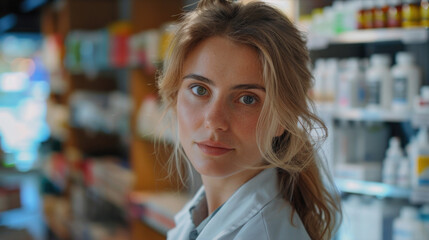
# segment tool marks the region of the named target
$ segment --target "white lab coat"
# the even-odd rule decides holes
[[[219,210],[207,224],[198,236],[197,240],[281,240],[305,240],[310,239],[297,213],[294,213],[293,222],[292,226],[290,219],[292,208],[289,203],[281,198],[278,186],[276,169],[266,169],[250,180],[238,189],[223,205]],[[204,187],[201,187],[194,197],[175,217],[176,227],[169,231],[167,238],[169,240],[188,240],[190,231],[194,229],[189,209],[194,206],[204,192]]]

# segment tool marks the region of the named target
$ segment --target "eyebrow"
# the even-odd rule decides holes
[[[234,90],[242,90],[257,89],[261,90],[265,92],[266,91],[264,87],[262,85],[256,84],[240,84],[233,87],[231,88]],[[188,79],[188,78],[196,80],[201,81],[210,85],[215,85],[214,81],[211,80],[203,76],[196,74],[189,74],[185,76],[181,79]]]

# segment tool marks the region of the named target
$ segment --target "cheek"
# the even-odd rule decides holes
[[[199,121],[199,112],[197,106],[190,101],[181,91],[179,91],[176,108],[177,112],[179,128],[180,135],[185,134],[187,133],[183,131],[187,131],[192,130],[192,128],[197,126]]]
[[[242,114],[238,113],[237,115],[236,113],[235,120],[233,121],[235,124],[234,129],[235,129],[237,134],[238,134],[243,137],[241,138],[252,139],[256,139],[256,128],[259,116],[259,113],[251,112],[252,113],[247,112],[243,112]]]

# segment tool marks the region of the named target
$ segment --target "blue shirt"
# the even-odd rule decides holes
[[[197,240],[230,240],[234,239],[283,240],[287,239],[300,240],[310,240],[310,239],[297,213],[295,213],[291,223],[291,214],[293,209],[289,203],[282,198],[279,189],[277,179],[277,172],[274,168],[270,168],[263,171],[240,187],[223,205],[216,214],[211,216],[203,229],[198,233]],[[189,240],[190,232],[195,229],[190,210],[201,198],[204,193],[205,195],[204,187],[201,187],[194,197],[175,217],[176,227],[169,231],[167,238],[169,240]]]
[[[206,196],[205,194],[202,194],[196,204],[190,208],[190,213],[192,221],[194,228],[195,229],[191,231],[189,235],[189,240],[196,240],[198,236],[210,220],[219,210],[222,206],[222,205],[215,210],[210,216],[206,216],[208,215],[208,207],[207,203]]]

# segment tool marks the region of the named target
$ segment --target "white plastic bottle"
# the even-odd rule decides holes
[[[362,216],[362,211],[358,211],[364,207],[361,200],[361,197],[357,195],[351,195],[342,201],[343,209],[342,216],[343,214],[343,221],[338,232],[338,239],[353,240],[362,239],[364,232],[362,226],[365,220]]]
[[[423,224],[424,228],[424,236],[428,236],[429,238],[429,204],[424,204],[420,209],[420,218]]]
[[[420,90],[421,91],[421,95],[415,98],[414,101],[414,112],[418,114],[429,114],[429,86],[422,86]]]
[[[400,216],[394,220],[393,227],[393,240],[425,240],[424,235],[423,223],[419,220],[418,211],[416,208],[409,206],[404,206],[400,212]]]
[[[396,181],[396,185],[398,185],[400,187],[406,188],[410,188],[411,184],[411,165],[410,161],[406,158],[401,158],[401,159],[399,162],[397,176]]]
[[[345,71],[343,72],[339,78],[337,93],[337,103],[340,108],[352,108],[363,107],[365,103],[365,74],[360,70],[360,66],[359,59],[354,58],[347,59]]]
[[[324,94],[324,99],[325,101],[333,104],[336,98],[335,93],[336,95],[336,86],[338,81],[339,65],[338,59],[332,58],[330,58],[326,60],[326,73],[325,78],[326,76],[325,83]]]
[[[370,57],[370,66],[366,74],[366,81],[368,97],[367,100],[367,107],[370,109],[375,109],[379,110],[384,109],[390,109],[392,98],[392,78],[390,70],[390,59],[389,55],[381,54],[375,54]]]
[[[398,184],[397,177],[398,179],[398,169],[403,157],[403,152],[400,145],[400,139],[397,137],[391,137],[389,143],[389,147],[386,152],[386,156],[383,163],[382,176],[382,181],[387,184],[395,185]]]
[[[419,88],[421,80],[421,76],[419,68],[414,64],[415,59],[411,53],[407,52],[398,52],[396,55],[396,64],[392,68],[393,85],[392,108],[393,111],[402,112],[406,112],[412,109],[413,98],[418,95]]]
[[[318,59],[315,61],[314,74],[313,72],[314,79],[314,83],[312,91],[312,95],[314,100],[318,102],[323,102],[324,100],[324,95],[323,97],[325,90],[324,90],[326,83],[326,61],[323,59]]]

